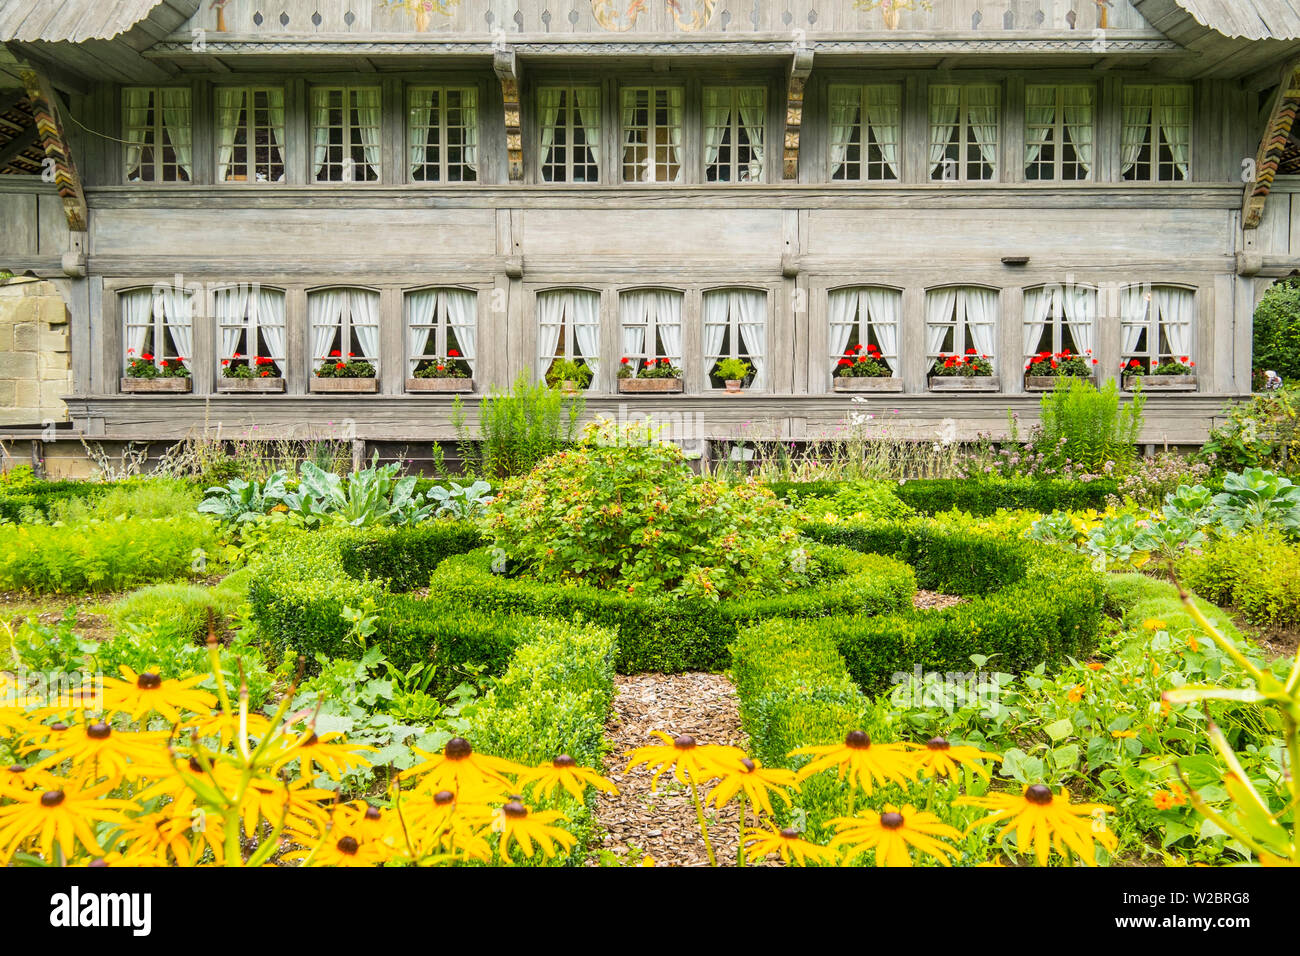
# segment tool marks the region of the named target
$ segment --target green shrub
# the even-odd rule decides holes
[[[913,516],[916,512],[896,494],[897,484],[892,482],[847,481],[843,482],[816,482],[805,485],[789,482],[774,483],[770,485],[774,493],[786,499],[805,516],[815,518],[828,514],[834,514],[842,517],[865,515],[877,520],[896,520]]]
[[[219,586],[210,588],[188,583],[170,583],[153,585],[134,592],[121,600],[112,609],[112,620],[119,629],[131,627],[148,628],[154,633],[173,634],[198,642],[206,633],[209,612],[218,630],[223,629],[230,618],[244,602],[246,596],[235,586]]]
[[[1217,538],[1207,545],[1202,553],[1186,556],[1177,563],[1177,570],[1181,580],[1190,590],[1214,603],[1235,608],[1248,621],[1256,626],[1291,628],[1300,627],[1300,545],[1287,540],[1277,529],[1261,529],[1229,537]]]
[[[909,480],[897,486],[897,495],[919,514],[935,514],[955,509],[979,516],[989,516],[1000,510],[1032,510],[1036,511],[1105,509],[1107,497],[1118,493],[1118,482],[1112,479],[1094,479],[1090,481],[1052,479],[1036,479],[971,478],[967,479],[929,479]]]
[[[490,552],[482,551],[446,560],[432,575],[430,590],[452,605],[495,613],[521,613],[568,620],[582,619],[619,630],[618,670],[623,673],[722,670],[729,662],[729,646],[741,625],[772,617],[803,618],[850,613],[883,613],[910,605],[916,582],[910,569],[888,558],[813,547],[813,553],[828,575],[816,586],[787,595],[721,600],[671,598],[666,595],[635,595],[577,584],[553,584],[492,574]]]
[[[491,673],[499,673],[527,632],[527,624],[499,616],[476,614],[452,603],[435,591],[428,601],[389,591],[385,579],[372,576],[365,557],[374,557],[377,569],[392,568],[403,559],[409,562],[402,570],[398,582],[409,585],[427,579],[442,557],[479,541],[471,527],[448,521],[408,529],[299,532],[273,544],[253,563],[248,593],[253,618],[263,639],[281,651],[290,650],[313,660],[318,653],[330,657],[359,657],[365,649],[351,624],[342,616],[345,606],[371,615],[374,629],[366,644],[381,646],[390,663],[403,670],[418,662],[436,666],[439,685],[455,686],[465,665],[486,665]]]
[[[79,481],[16,483],[9,485],[0,485],[0,522],[45,521],[51,509],[58,503],[74,499],[93,498],[103,494],[113,486],[109,484]]]
[[[1081,556],[1035,548],[1027,543],[941,527],[929,522],[821,525],[814,527],[819,539],[864,551],[890,554],[911,564],[921,587],[970,597],[965,603],[940,610],[913,610],[867,618],[843,617],[790,625],[799,640],[810,634],[825,634],[838,646],[856,683],[869,693],[887,689],[896,674],[910,672],[965,672],[971,669],[971,654],[986,656],[998,670],[1013,673],[1083,655],[1093,647],[1101,631],[1103,602],[1102,580]]]
[[[1292,382],[1300,381],[1300,282],[1289,277],[1273,285],[1265,294],[1255,312],[1253,329],[1254,335],[1252,368],[1262,370],[1274,370],[1285,380]]]
[[[1068,463],[1098,474],[1109,462],[1124,469],[1135,458],[1138,436],[1142,427],[1145,398],[1139,391],[1126,406],[1121,406],[1118,383],[1111,377],[1099,390],[1089,379],[1059,378],[1051,392],[1044,395],[1040,402],[1040,428],[1034,444],[1045,453],[1050,462],[1058,466]]]
[[[347,574],[355,578],[371,577],[387,580],[389,591],[406,592],[421,588],[428,584],[430,573],[444,558],[478,548],[483,542],[480,533],[470,524],[443,522],[428,526],[396,529],[388,534],[350,541],[340,552],[342,567]]]
[[[218,530],[215,521],[192,512],[182,517],[85,521],[75,525],[0,525],[0,590],[25,590],[46,593],[71,593],[121,590],[155,582],[182,579],[208,566],[198,558],[217,552]]]
[[[728,484],[694,476],[678,446],[658,442],[650,430],[633,426],[623,431],[591,431],[580,449],[561,452],[544,460],[526,476],[508,482],[490,507],[487,523],[497,548],[523,568],[523,574],[539,582],[574,581],[640,595],[657,592],[716,599],[743,593],[782,593],[808,586],[815,570],[802,554],[789,513],[761,483]]]
[[[1164,621],[1170,634],[1186,631],[1200,633],[1200,625],[1185,609],[1179,597],[1179,589],[1169,582],[1135,572],[1123,574],[1109,574],[1104,577],[1106,611],[1119,618],[1124,628],[1131,630],[1139,628],[1148,620]],[[1242,635],[1223,610],[1201,597],[1195,597],[1196,604],[1205,617],[1232,641],[1239,643],[1243,641]]]
[[[526,374],[521,374],[509,392],[499,392],[494,386],[490,394],[480,400],[478,417],[479,437],[477,443],[472,437],[459,395],[454,401],[452,421],[457,431],[459,450],[466,472],[492,479],[525,474],[540,461],[572,443],[578,436],[578,423],[585,407],[585,399],[581,394],[570,397],[542,382],[531,384]]]
[[[1209,440],[1202,449],[1205,455],[1212,456],[1216,467],[1236,471],[1259,467],[1292,476],[1300,474],[1300,387],[1293,385],[1285,389],[1254,396],[1249,402],[1229,404],[1224,411],[1225,419],[1211,430]]]
[[[468,711],[470,723],[469,737],[477,750],[534,766],[568,753],[581,766],[601,769],[604,728],[614,693],[613,674],[616,640],[612,631],[551,621],[536,621],[528,640],[519,648],[504,674],[482,700]],[[562,792],[552,804],[568,818],[565,827],[579,839],[573,850],[551,861],[556,865],[579,865],[596,835],[594,815],[595,791],[590,791],[582,802]],[[535,865],[545,865],[539,856],[534,858]]]

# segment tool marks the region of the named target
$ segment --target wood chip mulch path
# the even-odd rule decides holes
[[[651,731],[692,735],[701,743],[745,747],[747,741],[740,727],[737,696],[728,678],[719,674],[691,673],[674,675],[650,674],[617,677],[613,712],[605,730],[611,749],[607,759],[610,779],[619,787],[619,795],[599,794],[595,817],[603,830],[602,848],[634,864],[648,853],[656,866],[709,866],[689,788],[676,782],[669,771],[660,776],[656,793],[650,792],[652,773],[643,766],[626,773],[627,753],[635,747],[662,742]],[[733,804],[720,811],[706,805],[705,812],[714,851],[721,866],[735,866],[738,846],[738,807]]]
[[[965,599],[961,597],[923,590],[916,590],[913,599],[913,603],[916,608],[924,610],[938,610],[964,603]]]

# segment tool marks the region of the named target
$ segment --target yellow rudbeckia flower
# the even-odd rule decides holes
[[[874,850],[875,866],[900,867],[913,865],[909,847],[918,850],[946,867],[960,856],[960,852],[941,839],[960,839],[962,834],[956,828],[944,823],[933,813],[918,811],[910,805],[900,808],[887,804],[882,813],[869,813],[859,818],[836,818],[830,822],[837,828],[837,834],[830,846],[847,848],[846,860]]]
[[[816,758],[798,772],[797,777],[800,782],[827,769],[837,769],[840,781],[847,777],[850,784],[861,789],[864,794],[870,796],[877,784],[896,783],[904,787],[917,776],[917,767],[908,754],[914,745],[903,743],[874,743],[866,733],[856,730],[847,734],[843,744],[800,748],[791,752],[791,756],[812,755]]]
[[[1115,836],[1097,816],[1114,810],[1110,807],[1096,804],[1070,804],[1068,791],[1064,788],[1056,795],[1043,783],[1025,787],[1021,794],[995,793],[979,797],[965,796],[957,799],[954,804],[975,806],[991,810],[990,814],[967,828],[967,834],[981,826],[1001,821],[1008,821],[997,835],[999,841],[1014,830],[1017,848],[1026,854],[1032,846],[1039,866],[1046,866],[1053,847],[1062,857],[1068,857],[1067,848],[1090,866],[1096,865],[1094,844],[1099,843],[1112,851],[1118,842]]]
[[[551,798],[561,787],[575,798],[582,801],[586,788],[593,787],[607,793],[618,794],[617,786],[594,770],[578,766],[574,758],[563,753],[548,764],[526,769],[518,776],[517,785],[521,788],[529,784],[536,784],[536,796]]]
[[[791,828],[779,830],[768,828],[750,828],[745,831],[744,841],[746,856],[752,862],[777,854],[786,864],[795,863],[800,865],[836,863],[838,858],[834,850],[804,839],[798,830]]]

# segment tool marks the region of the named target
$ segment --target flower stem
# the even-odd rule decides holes
[[[743,867],[746,865],[744,851],[744,832],[747,814],[747,805],[745,793],[742,788],[740,792],[740,810],[738,828],[738,842],[737,867]]]
[[[687,775],[690,782],[692,796],[696,811],[698,823],[700,827],[710,866],[717,867],[717,862],[708,834],[708,830],[694,777],[688,773]]]

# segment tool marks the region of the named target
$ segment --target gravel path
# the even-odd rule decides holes
[[[650,793],[652,772],[641,766],[628,773],[626,753],[634,747],[662,742],[651,734],[655,729],[672,735],[689,733],[702,743],[745,746],[734,688],[724,675],[704,673],[674,675],[650,674],[616,678],[616,694],[605,737],[612,747],[608,760],[609,776],[620,789],[619,795],[599,795],[595,816],[605,832],[602,848],[632,862],[648,853],[657,866],[709,866],[689,788],[677,783],[668,772],[660,777],[657,792]],[[711,841],[720,866],[735,866],[738,843],[738,807],[733,804],[721,811],[705,807]]]

